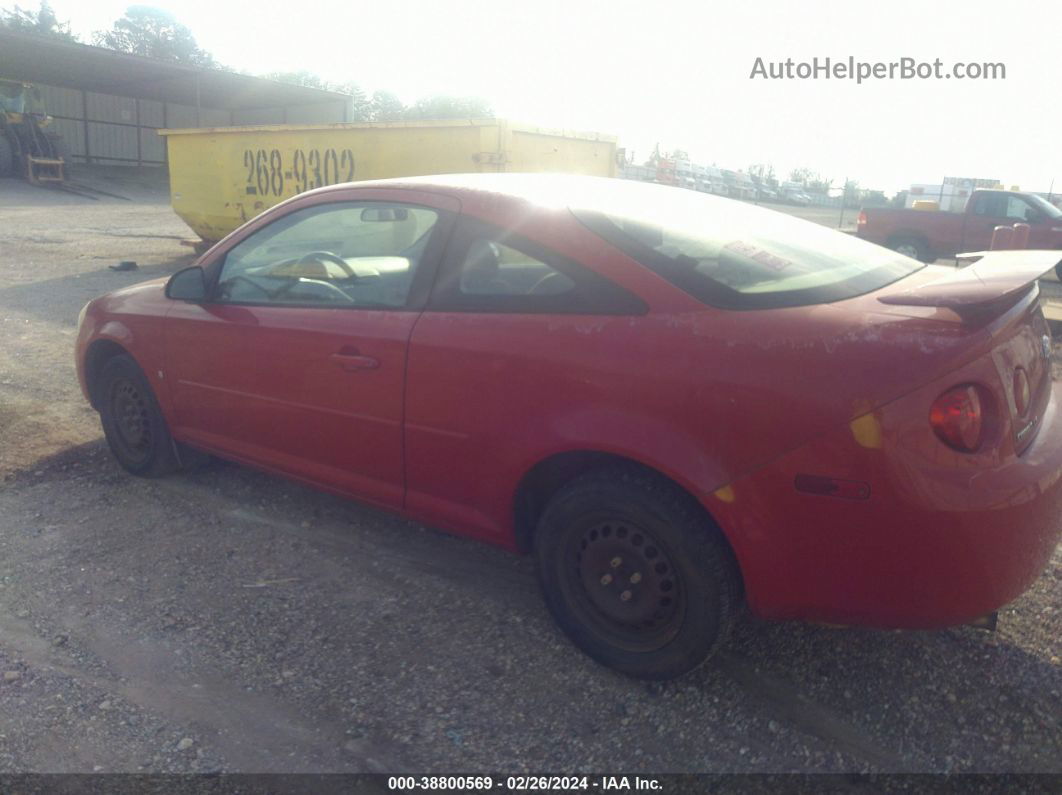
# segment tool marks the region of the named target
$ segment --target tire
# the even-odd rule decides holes
[[[8,177],[14,175],[14,152],[10,142],[5,136],[2,130],[0,130],[0,177]]]
[[[888,247],[899,253],[925,263],[933,261],[927,246],[922,240],[912,237],[902,237],[891,240]]]
[[[1060,282],[1062,282],[1062,262],[1061,262],[1055,266],[1055,273]]]
[[[740,576],[731,552],[721,533],[690,496],[662,478],[637,468],[620,467],[593,471],[563,486],[546,507],[534,536],[539,578],[546,604],[559,626],[580,649],[601,664],[636,678],[658,680],[675,678],[700,666],[728,637],[741,597]]]
[[[150,385],[138,365],[127,355],[119,355],[108,360],[101,370],[97,384],[100,416],[105,436],[112,453],[124,469],[132,474],[143,477],[161,477],[176,471],[179,467],[175,446]]]

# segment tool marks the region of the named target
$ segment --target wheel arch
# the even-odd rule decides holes
[[[88,347],[84,355],[83,363],[85,384],[91,406],[98,411],[99,405],[98,380],[101,372],[108,361],[120,355],[125,355],[134,358],[128,349],[112,339],[106,338],[101,338],[93,341]]]
[[[904,241],[911,241],[922,245],[928,254],[932,254],[933,247],[926,233],[918,230],[899,229],[890,234],[884,243],[887,248],[894,249],[897,244]]]
[[[692,484],[685,483],[660,468],[621,454],[590,449],[579,449],[552,454],[534,464],[518,482],[512,503],[515,544],[519,551],[525,553],[531,551],[538,520],[550,498],[567,482],[590,471],[610,467],[627,467],[638,470],[664,482],[685,496],[696,511],[715,527],[730,550],[740,577],[740,562],[726,531],[702,500],[698,498]]]

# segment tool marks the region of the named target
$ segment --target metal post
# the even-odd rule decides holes
[[[82,112],[84,152],[85,163],[89,164],[91,161],[89,141],[89,115],[87,101],[87,91],[83,90],[81,91],[83,106],[83,112]]]
[[[848,180],[845,176],[844,182],[843,195],[842,193],[838,229],[843,228],[843,224],[845,211],[845,207],[848,191]]]
[[[137,140],[137,164],[138,168],[142,168],[143,164],[142,149],[142,134],[140,108],[139,99],[134,99],[135,109],[136,134]]]
[[[201,127],[201,109],[200,86],[200,76],[198,71],[195,76],[196,109],[196,128]]]

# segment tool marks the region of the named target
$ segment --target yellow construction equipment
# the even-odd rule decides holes
[[[0,177],[19,175],[34,184],[64,182],[64,160],[59,135],[48,128],[52,120],[44,111],[39,89],[20,81],[0,80]]]
[[[553,172],[616,176],[618,155],[614,136],[537,128],[496,119],[479,120],[390,122],[320,125],[289,125],[160,130],[167,140],[172,205],[177,214],[206,242],[215,242],[257,214],[291,196],[323,185],[382,178],[450,173],[489,172]]]

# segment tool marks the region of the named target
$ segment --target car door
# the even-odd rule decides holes
[[[512,486],[534,453],[589,430],[572,421],[571,408],[594,405],[603,416],[610,412],[610,403],[629,381],[630,360],[648,356],[640,323],[647,308],[642,300],[615,283],[523,235],[463,216],[455,229],[425,312],[419,317],[410,343],[406,411],[407,513],[476,537],[504,543],[506,524],[512,515]]]
[[[999,192],[978,194],[971,200],[976,202],[967,214],[963,235],[962,251],[980,251],[989,249],[995,227],[1001,225],[1012,226],[1016,223],[1029,223],[1038,219],[1039,213],[1027,202],[1021,196]],[[1035,247],[1041,236],[1043,223],[1035,223],[1031,226],[1029,246]]]
[[[217,453],[391,507],[401,507],[403,496],[402,404],[408,337],[425,300],[457,203],[444,197],[424,193],[402,202],[400,192],[389,191],[401,200],[352,196],[340,201],[330,195],[298,204],[260,224],[209,264],[210,299],[202,303],[177,302],[166,320],[166,375],[175,418],[174,437]]]

